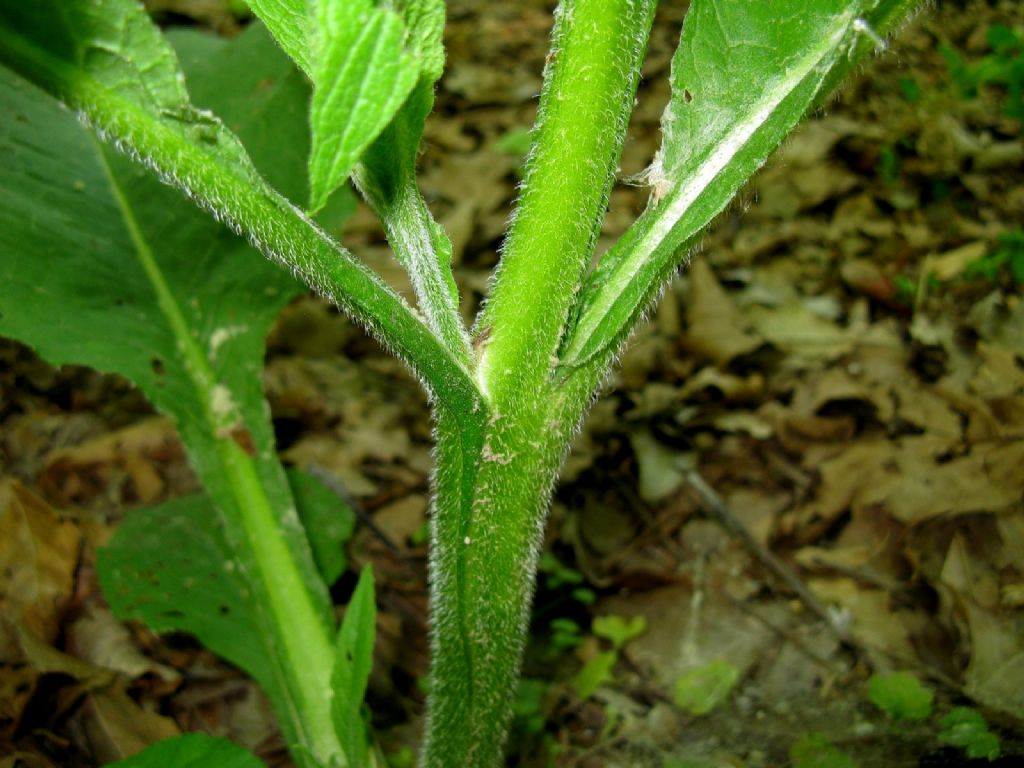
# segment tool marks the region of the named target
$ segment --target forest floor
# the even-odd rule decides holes
[[[510,765],[715,767],[971,765],[941,722],[956,705],[975,708],[1001,740],[1003,759],[976,765],[1024,765],[1024,138],[1024,7],[1014,0],[971,1],[930,6],[791,139],[715,226],[632,343],[586,423],[564,468],[548,528]],[[125,381],[72,367],[55,370],[12,341],[0,343],[0,596],[16,602],[19,588],[38,596],[33,608],[51,640],[0,658],[0,768],[100,765],[180,730],[204,730],[242,742],[272,766],[289,765],[266,701],[252,683],[185,636],[158,637],[115,621],[98,592],[93,555],[126,511],[197,489],[174,432]],[[431,429],[425,401],[414,380],[373,342],[322,302],[306,297],[286,308],[269,340],[265,385],[285,463],[332,474],[352,498],[360,521],[347,553],[353,566],[373,562],[378,584],[378,642],[369,698],[377,734],[396,766],[409,765],[420,734],[427,667],[426,546]],[[469,317],[485,291],[509,214],[536,103],[550,23],[548,3],[449,1],[448,69],[427,131],[421,187],[453,242],[455,268]],[[670,60],[686,4],[662,3],[601,246],[606,248],[645,206],[650,191],[633,182],[657,149]],[[408,290],[373,217],[362,207],[346,223],[343,240],[402,290]],[[157,0],[165,21],[238,31],[222,0]],[[600,667],[612,637],[620,641],[613,667]],[[342,604],[355,581],[350,573],[334,589]]]

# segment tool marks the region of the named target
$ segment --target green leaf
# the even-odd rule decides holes
[[[217,163],[222,164],[243,179],[258,186],[263,184],[238,140],[211,114],[191,105],[176,56],[142,6],[133,0],[100,0],[88,1],[41,0],[31,3],[0,3],[0,59],[24,76],[73,104],[87,91],[105,89],[131,104],[131,110],[157,122],[169,135],[192,144]],[[127,152],[139,152],[133,135],[118,136]],[[182,178],[179,182],[188,189],[189,180]],[[100,130],[109,130],[109,126],[97,125]]]
[[[647,628],[647,622],[644,616],[636,616],[629,620],[617,615],[598,616],[593,620],[591,629],[596,636],[604,638],[610,641],[616,651],[621,650],[629,641],[643,635]]]
[[[466,413],[482,407],[478,386],[467,370],[465,355],[455,357],[392,288],[328,236],[260,178],[237,141],[214,117],[184,103],[154,110],[146,103],[136,103],[130,88],[119,90],[117,78],[109,78],[109,68],[125,69],[123,80],[129,84],[136,60],[146,60],[132,49],[137,37],[111,39],[104,31],[112,24],[120,30],[129,17],[151,23],[134,0],[40,0],[24,12],[19,5],[7,0],[0,7],[0,61],[62,102],[119,149],[146,164],[216,216],[247,236],[268,258],[288,266],[308,284],[356,319],[413,368],[442,406]],[[142,42],[168,52],[154,28]],[[105,68],[107,57],[116,60]]]
[[[677,706],[697,716],[708,714],[727,699],[739,679],[739,670],[732,664],[723,660],[715,660],[686,672],[677,679],[673,699]]]
[[[922,720],[928,718],[932,712],[934,697],[933,691],[924,685],[912,674],[905,672],[897,672],[885,676],[873,675],[869,681],[869,700],[886,714],[895,720]]]
[[[361,708],[372,667],[376,614],[372,569],[367,565],[363,570],[348,606],[338,635],[335,662],[331,683],[333,694],[332,712],[335,726],[351,766],[365,766],[368,746],[366,730],[361,714]]]
[[[824,735],[812,732],[801,737],[790,747],[789,753],[793,768],[856,768],[856,764],[850,756],[830,743]]]
[[[290,743],[310,742],[321,755],[330,754],[334,733],[310,724],[311,682],[330,661],[331,605],[295,511],[285,476],[274,452],[274,437],[260,383],[264,337],[279,308],[302,289],[293,279],[140,168],[99,145],[71,116],[34,88],[6,71],[0,72],[0,152],[6,158],[0,169],[0,302],[0,333],[22,339],[54,364],[76,363],[123,375],[135,383],[158,408],[175,419],[192,462],[215,504],[234,565],[246,578],[245,589],[256,594],[259,653],[273,660],[273,670],[264,676]],[[262,184],[237,140],[213,118],[188,106],[173,54],[135,4],[106,0],[62,5],[55,40],[68,39],[72,45],[53,48],[27,20],[14,39],[8,27],[0,31],[20,59],[22,72],[61,76],[54,90],[92,89],[103,83],[116,90],[111,102],[164,127],[160,129],[218,164]],[[134,87],[140,65],[149,67],[145,90]],[[8,22],[19,13],[3,5],[0,14]],[[230,66],[212,73],[230,83]],[[289,614],[288,631],[276,616]],[[115,99],[131,97],[130,108]],[[268,130],[267,141],[280,139]]]
[[[192,102],[199,107],[213,110],[226,126],[242,141],[259,173],[277,190],[298,206],[309,200],[307,163],[310,145],[308,118],[311,89],[308,81],[279,47],[263,23],[249,24],[235,42],[186,28],[175,28],[167,32],[167,37],[174,47],[185,71]],[[346,195],[333,195],[316,220],[327,229],[337,231],[357,207],[351,188],[345,187]]]
[[[419,65],[415,57],[405,51],[406,30],[401,16],[386,7],[378,7],[370,0],[319,0],[317,17],[320,40],[314,79],[316,86],[311,105],[312,148],[309,160],[312,211],[320,210],[331,192],[346,181],[360,156],[392,119],[418,80]]]
[[[255,23],[247,26],[240,36],[232,41],[188,29],[177,28],[168,32],[167,37],[176,50],[186,77],[191,100],[197,107],[214,111],[218,117],[241,141],[258,171],[273,187],[297,204],[304,204],[308,197],[308,186],[305,166],[309,149],[307,118],[311,90],[307,81],[275,43],[265,26]]]
[[[415,52],[420,62],[420,78],[422,82],[434,83],[440,78],[443,72],[445,60],[443,37],[445,22],[445,0],[398,0],[396,6],[400,11],[410,34],[409,48]]]
[[[248,0],[249,7],[267,27],[283,49],[301,68],[312,80],[313,77],[313,63],[314,59],[309,42],[308,0]]]
[[[603,258],[576,301],[574,326],[564,341],[560,355],[564,368],[579,368],[599,354],[609,359],[680,263],[690,245],[728,203],[798,122],[864,54],[874,49],[884,35],[907,14],[915,0],[785,0],[758,4],[743,0],[694,0],[685,18],[681,40],[672,62],[670,102],[662,118],[663,144],[645,176],[654,193],[646,211]]]
[[[348,504],[316,477],[308,473],[297,470],[288,470],[287,475],[298,513],[311,545],[318,569],[325,583],[331,585],[341,576],[346,566],[344,544],[351,538],[355,524],[355,513]]]
[[[962,748],[970,758],[984,758],[991,761],[997,759],[1002,752],[999,737],[990,731],[986,720],[977,710],[967,707],[956,707],[940,720],[941,732],[939,738],[941,742]]]
[[[241,747],[225,739],[212,737],[202,733],[189,733],[168,739],[157,743],[131,757],[109,764],[106,768],[264,768],[264,764],[249,752]]]
[[[612,671],[618,658],[618,654],[615,650],[601,651],[589,659],[574,677],[574,688],[578,697],[585,700],[592,696],[599,688],[612,680]]]
[[[406,0],[397,4],[409,33],[407,45],[420,62],[419,77],[407,99],[381,134],[366,151],[354,170],[353,180],[384,225],[395,256],[409,274],[419,306],[429,326],[454,355],[468,362],[470,342],[459,313],[459,297],[451,266],[451,243],[445,232],[434,220],[419,191],[416,176],[416,164],[426,119],[433,107],[435,82],[442,75],[444,64],[443,32],[445,20],[444,0]]]
[[[207,495],[197,494],[130,513],[121,523],[108,545],[99,551],[98,570],[103,593],[115,614],[122,619],[139,619],[156,632],[183,631],[195,636],[202,644],[252,676],[274,700],[283,696],[270,646],[253,640],[261,636],[260,609],[240,562],[233,556],[216,509]]]
[[[435,82],[442,76],[445,60],[443,34],[445,23],[445,0],[401,0],[398,7],[408,33],[406,47],[417,59],[419,68],[418,79],[409,97],[402,106],[389,128],[377,143],[376,156],[371,163],[379,174],[387,168],[388,173],[396,177],[389,182],[378,178],[378,183],[394,186],[398,177],[414,176],[416,158],[426,119],[433,107]],[[389,163],[380,155],[385,149],[394,155]]]

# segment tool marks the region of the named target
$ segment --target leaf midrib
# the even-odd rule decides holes
[[[189,329],[189,325],[179,303],[167,283],[129,201],[115,175],[102,146],[90,133],[90,139],[95,149],[99,164],[113,196],[137,258],[157,299],[157,306],[174,335],[177,348],[184,361],[189,380],[202,407],[207,424],[212,433],[225,424],[218,424],[212,411],[210,393],[216,382],[216,378],[203,351]]]
[[[780,78],[748,112],[749,117],[718,139],[687,176],[677,184],[658,207],[634,246],[632,255],[625,259],[610,279],[604,280],[593,299],[583,295],[579,300],[584,309],[570,342],[562,354],[562,365],[580,366],[614,339],[614,335],[595,343],[593,339],[617,304],[627,286],[650,264],[650,259],[679,224],[702,199],[706,190],[729,168],[733,160],[741,155],[783,102],[807,80],[828,56],[836,51],[845,29],[852,22],[852,14],[846,13],[838,17],[829,35],[823,36],[821,43],[801,58],[788,77]],[[703,220],[690,226],[688,236],[700,230],[705,225]]]

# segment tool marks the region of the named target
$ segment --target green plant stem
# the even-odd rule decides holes
[[[453,408],[467,412],[480,407],[480,398],[474,381],[465,367],[391,288],[321,230],[289,202],[266,185],[212,158],[203,147],[120,96],[116,95],[76,67],[30,44],[6,28],[0,28],[0,59],[67,104],[100,133],[159,173],[164,179],[185,191],[192,199],[251,240],[258,249],[286,267],[368,329],[412,368],[432,395]]]
[[[388,162],[373,156],[390,151],[399,143],[382,141],[368,149],[368,162],[358,164],[352,178],[382,223],[396,257],[409,274],[417,300],[427,324],[436,336],[442,340],[455,358],[465,365],[469,366],[470,348],[469,336],[459,313],[458,292],[450,266],[451,248],[447,236],[433,218],[420,192],[415,177],[393,171],[387,174],[377,172],[377,168]],[[389,127],[385,133],[385,139],[395,130]]]
[[[574,425],[552,423],[552,410],[558,402],[551,375],[556,351],[571,301],[588,264],[605,209],[637,83],[640,65],[655,6],[649,0],[574,0],[561,4],[553,37],[553,63],[546,69],[535,142],[515,220],[489,303],[477,327],[482,349],[477,376],[491,406],[472,441],[444,439],[452,427],[447,413],[438,415],[431,591],[433,663],[424,764],[432,768],[483,768],[500,765],[529,621],[537,561],[550,494]],[[589,393],[578,402],[581,414]]]
[[[517,408],[516,400],[531,400],[549,376],[571,305],[590,261],[605,212],[637,84],[655,7],[654,0],[568,0],[558,6],[549,63],[546,70],[532,148],[526,167],[523,188],[492,290],[475,329],[482,346],[477,376],[482,388],[503,414]]]
[[[333,760],[344,768],[346,760],[332,724],[329,676],[323,672],[333,667],[332,627],[325,626],[304,581],[259,478],[254,462],[229,435],[239,415],[216,407],[213,395],[218,382],[205,354],[193,336],[180,305],[167,284],[132,209],[101,149],[97,144],[97,155],[119,208],[135,252],[153,290],[158,305],[174,335],[184,360],[191,384],[201,404],[208,434],[216,436],[218,466],[206,468],[204,462],[195,462],[198,467],[226,479],[235,503],[231,512],[239,517],[247,540],[233,543],[249,550],[259,573],[252,574],[265,597],[269,613],[266,630],[274,635],[273,647],[283,648],[283,663],[279,669],[291,711],[280,714],[290,720],[290,725],[304,747],[323,765]]]

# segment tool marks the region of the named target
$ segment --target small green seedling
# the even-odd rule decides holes
[[[856,768],[856,763],[851,756],[833,745],[825,736],[819,733],[811,733],[803,736],[790,747],[789,754],[793,768]]]
[[[695,716],[707,715],[727,700],[739,679],[739,671],[736,666],[725,660],[715,660],[689,670],[680,676],[676,681],[673,700],[676,705]]]
[[[990,730],[984,717],[975,709],[961,706],[955,708],[940,720],[941,731],[939,737],[942,743],[961,748],[968,757],[974,759],[982,758],[992,761],[998,758],[1002,752],[999,736]]]
[[[544,575],[546,588],[552,592],[567,587],[571,588],[570,596],[574,600],[584,605],[592,605],[596,599],[594,591],[588,587],[582,586],[585,580],[583,574],[575,569],[565,565],[553,554],[545,551],[541,556],[538,563],[538,572]]]
[[[959,52],[947,44],[938,49],[946,61],[950,77],[963,98],[977,98],[980,89],[987,86],[998,86],[1004,88],[1006,96],[1003,111],[1009,117],[1024,121],[1024,38],[1019,31],[997,23],[988,29],[986,37],[990,52],[975,62],[966,62]]]
[[[933,712],[934,692],[924,685],[912,674],[905,672],[897,672],[885,676],[873,675],[869,681],[869,699],[877,707],[896,722],[905,721],[920,721],[929,717]]]
[[[666,757],[662,764],[662,768],[724,768],[725,764],[706,758],[688,758]]]
[[[521,678],[516,699],[513,705],[514,720],[514,728],[517,724],[524,731],[529,734],[538,734],[543,731],[546,720],[542,708],[548,686],[546,682],[542,680],[527,678]]]
[[[600,652],[587,661],[574,677],[574,687],[577,694],[581,699],[586,699],[593,695],[599,687],[608,683],[613,679],[612,672],[623,648],[629,641],[641,635],[646,631],[647,623],[644,617],[638,616],[628,620],[621,616],[609,615],[595,618],[591,628],[594,635],[607,640],[611,643],[611,648]]]
[[[568,618],[560,617],[550,621],[548,625],[550,633],[549,645],[552,651],[557,653],[577,647],[582,643],[584,638],[582,629],[577,622]]]
[[[545,552],[540,558],[538,565],[538,572],[543,579],[545,600],[536,607],[540,615],[565,612],[591,605],[597,599],[594,591],[584,585],[584,576],[577,570],[565,565],[551,552]],[[551,658],[557,657],[566,650],[578,647],[584,640],[583,630],[577,621],[565,615],[560,615],[547,622],[549,637],[544,657]]]
[[[966,278],[979,277],[990,282],[996,281],[1004,269],[1008,269],[1014,281],[1019,285],[1024,285],[1024,230],[1018,227],[1002,233],[997,238],[997,246],[993,251],[968,265],[964,272]]]

